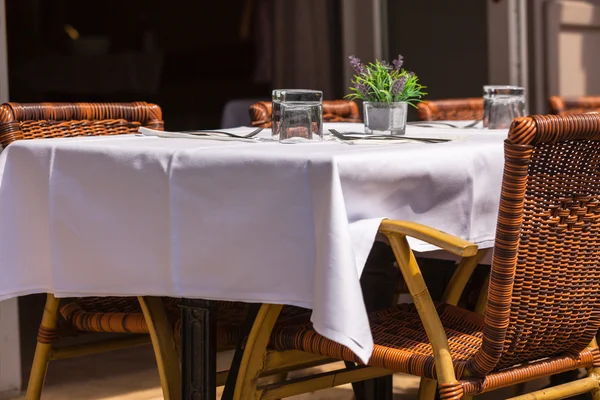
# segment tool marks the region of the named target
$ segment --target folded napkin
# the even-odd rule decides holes
[[[140,127],[138,131],[141,135],[164,138],[175,138],[198,139],[210,140],[229,141],[233,141],[256,142],[255,138],[234,137],[216,132],[202,131],[198,131],[198,134],[183,132],[174,132],[155,130],[144,127]],[[242,130],[238,129],[227,130],[233,134],[240,135],[248,133],[255,129],[251,128]]]

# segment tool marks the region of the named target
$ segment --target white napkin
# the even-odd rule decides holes
[[[150,136],[164,138],[176,138],[199,139],[209,140],[230,141],[257,142],[254,138],[241,138],[232,137],[221,134],[216,133],[213,135],[208,134],[204,135],[198,135],[190,133],[180,132],[174,132],[155,130],[144,127],[140,127],[138,131],[141,135],[146,136]],[[231,132],[231,133],[243,135],[244,133],[243,131],[241,132]],[[251,131],[245,132],[245,133],[249,133]]]

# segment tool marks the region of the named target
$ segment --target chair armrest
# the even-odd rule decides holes
[[[380,225],[379,232],[386,234],[399,234],[412,237],[426,242],[439,247],[455,255],[463,257],[469,257],[475,255],[478,250],[478,246],[470,242],[449,234],[421,224],[412,222],[396,220],[383,220]]]
[[[386,236],[393,251],[399,268],[406,283],[424,328],[433,350],[438,383],[442,384],[455,383],[456,379],[452,358],[444,328],[424,280],[419,266],[407,240],[407,235],[426,240],[431,243],[459,254],[463,253],[467,254],[477,248],[476,246],[436,230],[417,224],[400,221],[390,221],[384,220],[380,226],[380,232]],[[448,244],[451,240],[455,244]]]

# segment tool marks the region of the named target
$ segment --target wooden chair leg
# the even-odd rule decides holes
[[[432,379],[425,378],[421,378],[420,383],[418,394],[418,400],[434,400],[436,396],[437,385],[437,381]]]
[[[58,309],[60,301],[51,294],[48,294],[39,330],[34,358],[26,394],[26,400],[38,400],[40,399],[49,362],[52,354],[52,343],[57,337],[57,325]]]
[[[447,338],[438,314],[413,253],[409,245],[405,235],[390,233],[382,231],[387,236],[418,313],[433,350],[440,396],[442,400],[456,399],[463,397],[463,389],[456,377]]]
[[[161,297],[141,296],[138,299],[148,327],[154,350],[159,372],[164,399],[169,400],[181,400],[181,372],[180,365],[173,336],[173,331],[165,311]]]
[[[484,281],[483,288],[482,286],[481,291],[476,303],[474,311],[479,314],[484,315],[487,302],[489,283],[490,276],[488,275]]]
[[[591,368],[589,369],[588,370],[588,377],[594,377],[596,381],[600,381],[600,368]],[[595,388],[595,389],[591,391],[591,396],[593,400],[600,400],[600,386]]]
[[[475,306],[475,312],[479,314],[484,315],[487,302],[489,282],[490,275],[488,274],[484,281],[484,284],[481,290]],[[514,389],[517,395],[523,392],[524,384],[515,385]],[[462,400],[471,400],[475,398],[475,396],[464,396]]]
[[[442,301],[454,305],[458,304],[459,300],[462,295],[466,285],[478,264],[488,251],[486,248],[478,251],[476,255],[468,258],[464,258],[459,264],[456,271],[452,277],[442,297]],[[425,378],[421,378],[418,395],[418,400],[432,400],[436,398],[437,386],[437,381]],[[477,304],[481,303],[485,308],[485,302],[487,299],[487,285],[482,291]]]
[[[587,369],[588,378],[593,378],[597,384],[595,388],[591,390],[591,395],[593,400],[600,400],[600,367],[592,367]],[[594,348],[598,348],[598,339],[594,338],[588,347]]]
[[[442,302],[453,305],[457,305],[470,278],[481,260],[487,253],[489,249],[484,249],[478,251],[474,256],[463,258],[457,267],[442,297]]]
[[[264,357],[272,330],[282,309],[282,305],[263,304],[257,314],[252,327],[243,347],[243,353],[235,385],[233,396],[233,400],[240,400],[260,398],[257,394],[257,382],[264,366]]]
[[[597,377],[589,376],[588,377],[556,386],[519,396],[511,398],[507,400],[556,400],[568,398],[581,394],[587,393],[591,393],[593,399],[598,399],[599,397],[595,397],[600,390],[599,382]]]

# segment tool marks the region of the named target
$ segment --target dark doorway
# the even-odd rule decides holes
[[[185,0],[108,0],[101,3],[92,3],[73,0],[6,0],[7,20],[10,100],[21,102],[60,101],[149,101],[161,105],[167,129],[219,128],[223,107],[227,101],[240,98],[268,97],[271,90],[270,71],[258,70],[258,61],[271,46],[264,46],[264,32],[270,30],[271,0],[231,0],[211,3],[209,8],[204,2]]]

